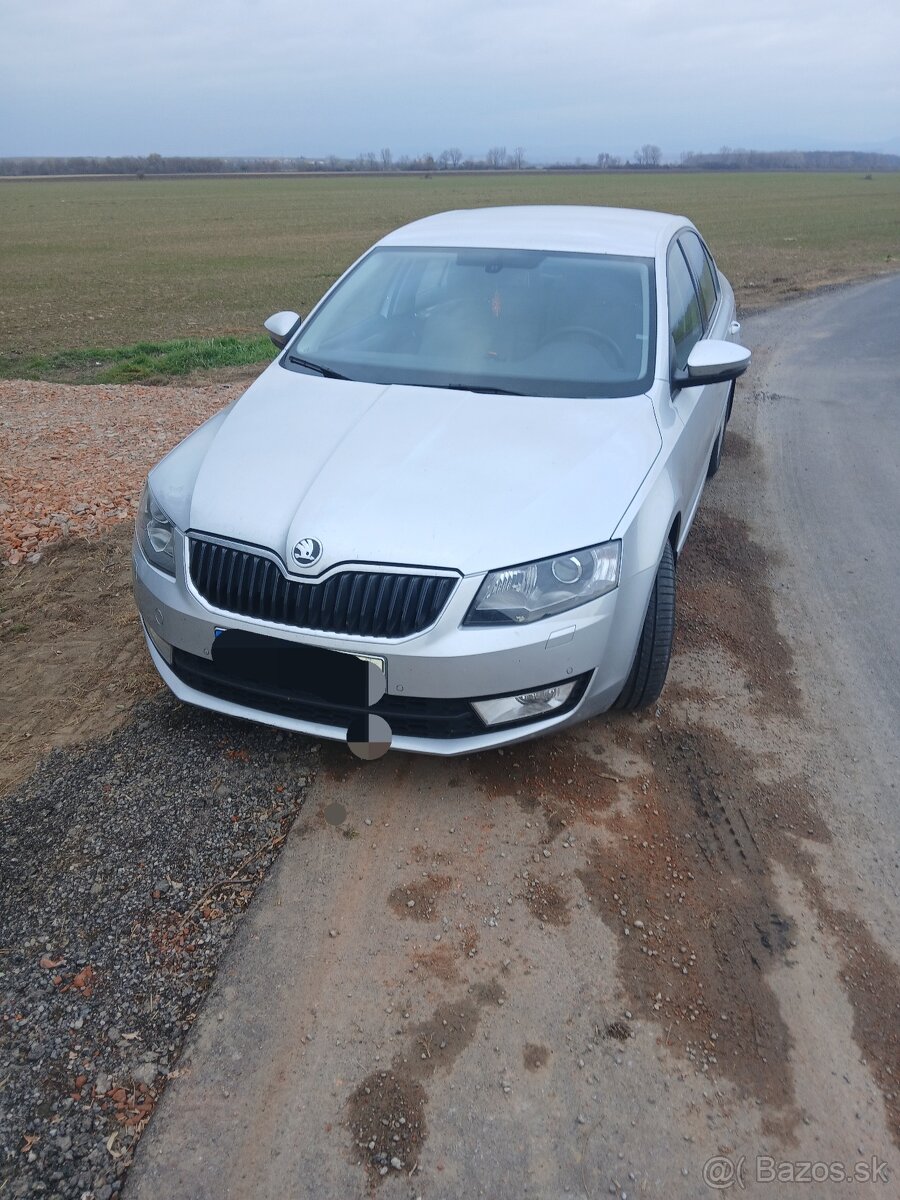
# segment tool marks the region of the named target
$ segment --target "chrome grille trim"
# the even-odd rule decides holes
[[[291,628],[376,639],[400,639],[422,632],[437,622],[461,576],[452,572],[424,574],[414,569],[354,567],[334,570],[321,579],[305,579],[289,575],[273,552],[190,533],[187,537],[186,564],[190,583],[199,597],[215,611]]]

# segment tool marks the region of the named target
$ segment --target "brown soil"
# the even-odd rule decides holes
[[[751,441],[745,436],[729,428],[726,436],[725,451],[730,462],[744,462],[755,458],[755,450]]]
[[[524,812],[532,813],[540,810],[546,823],[546,842],[550,842],[579,820],[596,825],[616,798],[618,779],[588,747],[564,743],[557,739],[548,739],[490,754],[475,755],[466,765],[483,790],[490,796],[513,795]]]
[[[389,897],[389,903],[396,915],[420,921],[435,921],[438,917],[435,906],[438,896],[449,888],[452,881],[449,876],[429,875],[423,879],[394,888]]]
[[[865,1063],[881,1089],[894,1142],[900,1147],[900,968],[891,956],[878,944],[862,918],[834,907],[814,871],[811,858],[802,858],[803,876],[807,891],[818,912],[822,929],[837,941],[842,964],[841,981],[854,1013],[853,1036]]]
[[[769,593],[770,566],[767,552],[752,538],[748,525],[709,506],[699,512],[679,564],[678,623],[676,633],[676,647],[685,650],[702,650],[712,641],[726,650],[741,667],[756,710],[798,717],[800,709],[799,693],[794,677],[791,653],[778,628]]]
[[[459,981],[459,973],[457,963],[457,952],[451,943],[443,943],[430,950],[416,950],[413,954],[413,964],[416,969],[422,969],[428,974],[444,983],[454,983]]]
[[[727,1078],[768,1107],[783,1110],[792,1104],[791,1040],[767,973],[789,951],[791,924],[779,911],[769,865],[760,852],[754,813],[767,799],[754,778],[753,765],[724,740],[681,728],[642,722],[635,743],[643,754],[651,744],[666,791],[655,782],[648,795],[639,789],[627,810],[609,818],[607,829],[615,837],[595,840],[587,865],[577,872],[589,902],[619,937],[620,975],[627,988],[631,1011],[660,1028],[660,1040],[705,1073]]]
[[[0,793],[26,777],[47,750],[107,734],[124,720],[135,703],[160,687],[146,654],[131,594],[130,542],[140,485],[149,468],[186,434],[241,393],[238,381],[200,387],[76,386],[17,381],[0,381]]]
[[[425,1113],[427,1094],[423,1085],[405,1074],[391,1070],[373,1073],[360,1083],[348,1100],[348,1124],[355,1141],[355,1153],[375,1180],[390,1172],[392,1158],[401,1164],[393,1170],[409,1172],[415,1164],[418,1153],[427,1135]]]
[[[55,544],[38,563],[0,569],[0,796],[28,775],[44,754],[54,747],[73,744],[108,733],[126,720],[135,703],[161,687],[147,655],[131,592],[131,528],[122,525],[96,540],[74,539]]]
[[[530,1043],[526,1043],[523,1049],[523,1064],[527,1070],[534,1072],[546,1066],[550,1057],[550,1052],[547,1046]]]
[[[530,912],[541,922],[556,926],[569,925],[571,918],[567,901],[556,885],[534,878],[528,878],[523,898]]]

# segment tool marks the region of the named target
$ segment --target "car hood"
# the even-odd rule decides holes
[[[316,538],[324,546],[321,561],[303,573],[315,576],[341,562],[369,562],[452,568],[466,574],[550,555],[605,540],[611,535],[662,446],[651,399],[644,395],[619,399],[548,399],[330,380],[286,371],[274,363],[237,402],[187,439],[158,466],[150,479],[157,497],[180,526],[270,548],[290,564],[292,546],[301,538]]]

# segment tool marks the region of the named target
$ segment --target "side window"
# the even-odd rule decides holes
[[[704,320],[707,324],[717,301],[717,285],[712,269],[709,255],[699,237],[692,232],[685,232],[680,236],[679,240],[698,286],[704,311]]]
[[[670,248],[668,259],[668,295],[670,340],[672,345],[674,364],[678,369],[684,369],[691,350],[703,334],[703,324],[699,302],[692,277],[682,252],[677,243]]]

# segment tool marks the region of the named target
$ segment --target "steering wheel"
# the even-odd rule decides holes
[[[607,354],[617,368],[624,368],[624,357],[619,346],[613,338],[603,332],[587,326],[573,324],[561,327],[553,332],[540,343],[540,347],[558,341],[577,339],[588,341]]]

